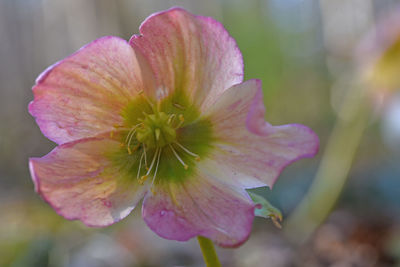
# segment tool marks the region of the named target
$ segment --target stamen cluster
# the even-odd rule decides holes
[[[137,119],[138,123],[130,128],[119,126],[114,126],[118,130],[128,132],[123,143],[121,143],[121,147],[126,147],[128,154],[131,155],[136,152],[142,151],[139,160],[138,168],[136,176],[139,184],[143,185],[149,176],[154,175],[151,184],[151,189],[154,194],[153,186],[157,175],[162,153],[166,149],[170,149],[172,153],[181,164],[186,171],[189,167],[178,153],[186,153],[194,158],[198,161],[200,160],[200,156],[194,153],[178,142],[177,130],[183,126],[185,121],[183,114],[168,114],[160,110],[160,105],[155,105],[146,98],[146,101],[152,108],[153,113],[149,114],[143,111],[143,117]],[[148,155],[152,153],[150,164],[148,166]],[[142,167],[146,170],[144,175],[142,175]]]

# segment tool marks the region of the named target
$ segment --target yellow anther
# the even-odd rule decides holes
[[[185,164],[184,167],[185,171],[186,170],[188,169],[188,165]]]
[[[110,134],[110,138],[112,139],[114,135],[114,131],[111,131]]]
[[[183,124],[184,122],[184,116],[181,114],[179,114],[178,119],[180,120],[179,123],[175,128],[176,129],[180,128]]]
[[[154,187],[150,187],[152,188],[150,189],[153,195],[157,194],[156,193],[156,190],[155,192]]]
[[[200,161],[200,157],[199,156],[195,158],[196,161]]]
[[[128,147],[127,145],[128,154],[131,154],[137,150],[140,145],[141,144],[137,144],[132,150],[129,145]]]
[[[144,175],[140,177],[139,182],[140,180],[143,184],[145,182],[148,177],[148,175]]]

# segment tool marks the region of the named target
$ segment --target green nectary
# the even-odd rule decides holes
[[[192,176],[197,162],[208,155],[212,148],[213,138],[212,124],[208,119],[200,117],[198,108],[191,105],[188,97],[183,92],[177,92],[158,103],[142,95],[137,96],[127,107],[122,114],[125,120],[123,127],[125,131],[118,136],[122,148],[111,156],[118,169],[122,170],[126,179],[137,179],[141,185],[146,179],[152,179],[151,183],[180,182]]]

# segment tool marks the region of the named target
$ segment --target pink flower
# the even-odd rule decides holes
[[[29,111],[35,118],[43,134],[59,145],[43,158],[30,158],[30,170],[37,192],[61,215],[68,219],[78,219],[87,225],[99,227],[110,225],[126,217],[143,197],[142,215],[148,226],[161,237],[183,241],[199,235],[210,238],[220,246],[231,247],[240,245],[248,238],[253,222],[255,206],[244,189],[267,185],[271,187],[284,167],[297,159],[314,156],[318,148],[318,137],[308,128],[299,124],[272,126],[264,121],[264,108],[262,98],[261,82],[257,80],[243,81],[243,64],[241,54],[235,42],[220,23],[210,18],[192,15],[179,7],[151,15],[140,27],[140,35],[134,35],[129,42],[116,37],[106,37],[96,40],[65,59],[57,63],[40,75],[33,89],[35,99],[30,103]]]
[[[383,100],[388,101],[392,94],[400,88],[400,77],[399,73],[400,65],[400,5],[392,7],[389,11],[380,14],[377,24],[364,36],[355,52],[355,62],[358,69],[361,80],[365,86],[369,87],[371,91],[371,96],[374,98],[378,97],[379,101]],[[376,101],[376,99],[371,100]]]

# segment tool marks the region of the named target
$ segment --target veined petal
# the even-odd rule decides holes
[[[88,138],[58,146],[52,152],[41,158],[31,158],[29,163],[32,178],[34,182],[36,191],[61,215],[68,219],[78,219],[89,226],[100,227],[109,225],[118,221],[127,216],[143,196],[147,186],[141,186],[134,180],[121,176],[118,168],[113,166],[107,155],[120,149],[118,142],[103,138]]]
[[[255,206],[245,191],[239,188],[234,188],[227,184],[220,183],[215,177],[223,174],[217,169],[210,169],[206,167],[198,166],[196,175],[181,183],[164,183],[157,186],[155,195],[148,193],[144,199],[142,211],[143,218],[149,227],[155,232],[163,238],[181,241],[184,241],[199,235],[204,236],[213,240],[217,244],[224,247],[235,247],[240,245],[247,240],[251,231]]]
[[[50,67],[39,76],[33,89],[34,99],[29,106],[29,111],[35,118],[42,132],[50,139],[59,144],[97,135],[111,130],[114,124],[122,124],[121,110],[138,92],[152,90],[153,82],[152,74],[143,57],[139,54],[124,40],[117,37],[108,36],[98,39],[85,46],[72,55]]]
[[[148,60],[156,76],[158,84],[156,98],[162,98],[177,90],[181,90],[188,94],[193,102],[204,111],[220,95],[227,89],[243,80],[243,62],[241,54],[234,40],[224,28],[222,24],[211,18],[194,15],[180,8],[174,8],[152,15],[143,22],[140,28],[140,35],[131,36],[130,44],[141,51]]]
[[[306,157],[312,157],[317,153],[319,145],[319,139],[312,130],[302,125],[296,124],[277,126],[272,126],[264,120],[265,109],[263,103],[261,82],[257,80],[251,80],[232,87],[225,92],[209,111],[208,115],[213,123],[216,137],[215,149],[210,157],[222,168],[234,174],[235,182],[247,188],[257,187],[263,184],[272,187],[283,168],[294,161]]]

